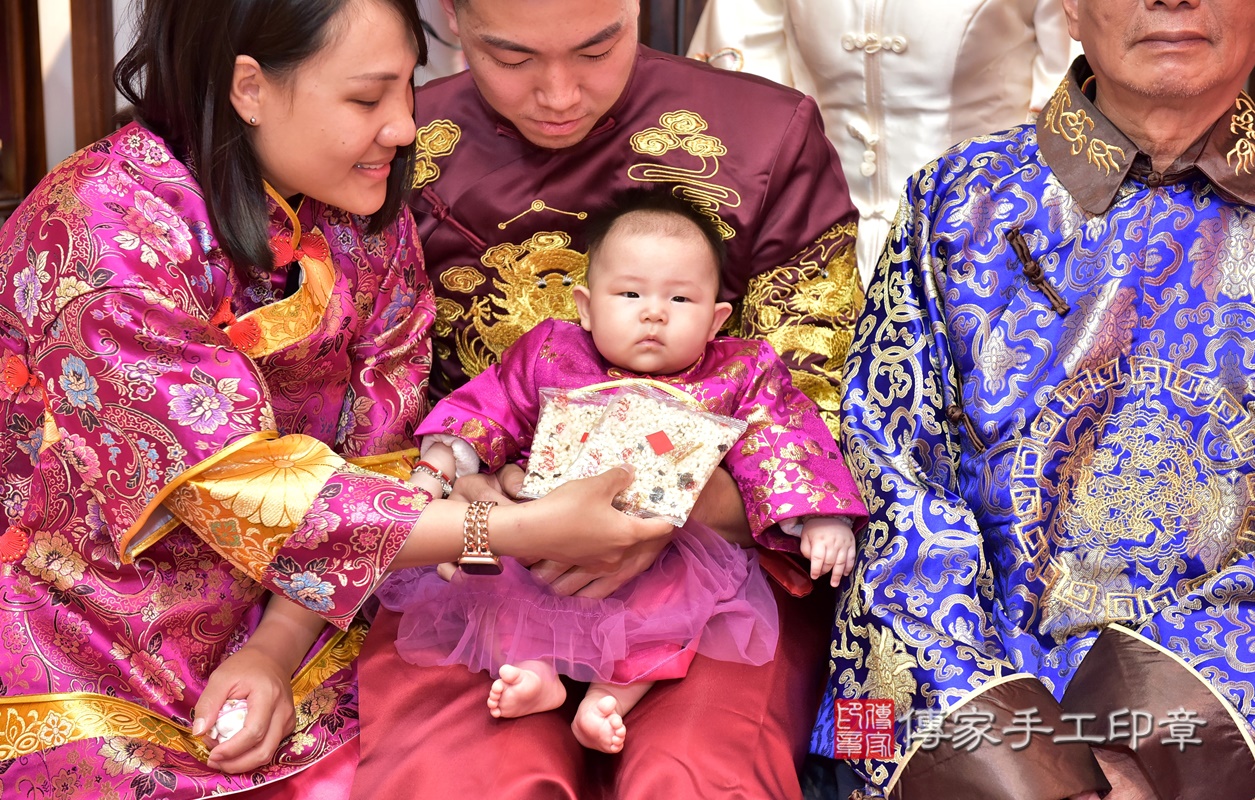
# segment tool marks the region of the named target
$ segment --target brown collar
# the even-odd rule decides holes
[[[1045,161],[1071,195],[1089,214],[1103,214],[1109,209],[1121,184],[1131,176],[1153,187],[1182,180],[1195,170],[1201,171],[1226,197],[1243,204],[1255,206],[1255,103],[1245,92],[1239,94],[1233,107],[1164,173],[1153,172],[1150,158],[1100,112],[1082,88],[1093,75],[1083,55],[1074,62],[1067,76],[1044,110],[1039,114],[1036,126],[1039,145]]]

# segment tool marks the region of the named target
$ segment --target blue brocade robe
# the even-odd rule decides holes
[[[1161,174],[1080,90],[1090,72],[1082,57],[1036,123],[960,145],[913,177],[858,324],[847,368],[844,443],[871,513],[853,583],[838,604],[831,655],[830,699],[893,698],[899,719],[894,757],[855,764],[873,788],[907,798],[996,797],[1051,800],[1105,785],[1087,744],[1052,741],[1082,732],[1127,747],[1131,742],[1112,712],[1135,711],[1154,722],[1134,755],[1161,797],[1252,798],[1255,783],[1255,392],[1255,107],[1245,94],[1172,168]],[[834,755],[832,701],[822,709],[811,749]],[[987,738],[953,738],[964,717],[986,722]],[[918,721],[931,715],[941,735],[921,738]],[[1172,721],[1201,721],[1186,732]],[[1037,736],[1022,732],[1031,715]]]

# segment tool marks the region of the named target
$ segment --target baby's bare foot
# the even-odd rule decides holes
[[[566,699],[566,688],[550,666],[534,662],[526,662],[520,666],[502,665],[499,672],[499,677],[492,685],[487,702],[491,715],[500,718],[514,718],[559,708]]]
[[[618,753],[623,749],[626,733],[626,729],[615,697],[606,695],[594,700],[586,696],[579,706],[572,724],[572,729],[576,739],[586,748],[608,753]]]

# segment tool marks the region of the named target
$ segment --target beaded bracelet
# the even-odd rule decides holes
[[[451,495],[453,488],[451,480],[440,470],[429,462],[420,460],[411,464],[411,475],[415,472],[421,472],[430,476],[439,482],[442,492],[442,497],[447,498]]]

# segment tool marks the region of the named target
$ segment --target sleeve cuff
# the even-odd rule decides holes
[[[1075,727],[1062,718],[1062,709],[1045,687],[1032,676],[1017,676],[990,685],[948,711],[941,731],[953,731],[964,725],[976,725],[1001,741],[997,744],[984,741],[971,750],[957,737],[941,740],[934,749],[925,749],[918,743],[908,754],[891,783],[892,797],[904,800],[936,800],[940,798],[1014,798],[1018,800],[1059,800],[1087,790],[1107,791],[1110,787],[1087,742],[1057,742],[1061,732],[1070,733]],[[1024,712],[1034,710],[1033,729],[1051,729],[1053,733],[1024,734]]]
[[[473,446],[462,438],[449,434],[436,433],[423,436],[421,450],[424,457],[430,445],[436,443],[443,444],[451,448],[454,454],[456,474],[454,478],[460,478],[466,475],[478,473],[481,462],[479,455]]]
[[[1101,633],[1082,662],[1064,695],[1063,706],[1075,714],[1096,715],[1094,725],[1108,733],[1106,747],[1130,752],[1161,796],[1195,800],[1250,800],[1255,780],[1255,752],[1247,723],[1203,677],[1178,656],[1152,640],[1123,626],[1110,625]],[[1132,737],[1135,730],[1140,735],[1134,747]]]

